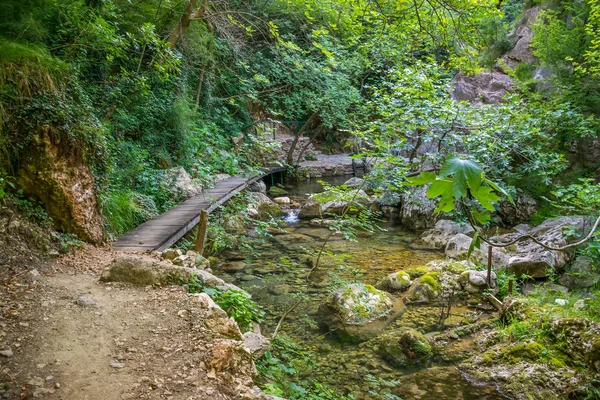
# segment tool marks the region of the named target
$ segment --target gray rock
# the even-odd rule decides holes
[[[12,357],[14,354],[12,350],[12,349],[8,348],[10,349],[0,350],[0,356],[7,358]]]
[[[446,248],[448,241],[454,236],[458,234],[463,234],[467,235],[475,231],[469,224],[459,223],[449,220],[439,220],[432,229],[426,231],[422,234],[421,239],[422,240],[433,248],[440,249]]]
[[[263,193],[266,194],[266,184],[261,180],[258,181],[253,183],[248,186],[248,190],[251,192]]]
[[[291,201],[289,197],[277,197],[273,199],[274,202],[280,205],[288,205],[292,202]]]
[[[454,78],[451,84],[452,88],[451,92],[451,96],[454,100],[461,101],[467,101],[475,105],[490,104],[496,104],[501,102],[506,94],[513,92],[514,80],[509,76],[497,71],[491,72],[484,72],[474,75],[466,75],[462,73],[458,73]]]
[[[328,214],[333,214],[340,215],[345,212],[347,214],[358,214],[361,207],[370,207],[373,201],[363,190],[360,190],[354,199],[354,203],[350,205],[348,201],[330,201],[322,204],[317,201],[315,196],[310,196],[306,203],[302,207],[299,213],[299,218],[306,219],[320,218]]]
[[[492,270],[491,275],[491,284],[488,288],[487,271],[483,271],[469,270],[471,271],[466,271],[461,274],[459,281],[464,290],[471,294],[480,293],[487,289],[495,289],[497,286],[497,278],[496,274]]]
[[[529,221],[534,214],[538,209],[538,203],[534,198],[526,194],[523,194],[516,197],[514,205],[505,199],[500,203],[500,208],[499,213],[503,221],[504,221],[509,225],[515,225],[524,221]]]
[[[580,288],[590,288],[600,282],[600,273],[597,272],[598,268],[594,260],[586,256],[578,256],[575,260],[567,269],[564,274],[560,276],[559,283],[571,289]]]
[[[173,260],[178,257],[182,255],[182,253],[180,249],[173,248],[169,248],[161,253],[161,258],[169,260]]]
[[[86,295],[81,295],[75,302],[76,304],[83,307],[89,307],[96,306],[96,304],[94,300],[90,297]]]
[[[121,363],[113,360],[113,361],[110,362],[110,367],[117,369],[122,369],[124,368],[124,364]]]
[[[352,177],[343,184],[349,188],[359,188],[364,186],[365,184],[365,180],[361,178],[356,177]]]
[[[265,352],[269,350],[270,344],[269,339],[262,335],[258,333],[252,332],[246,332],[243,336],[244,346],[249,349],[253,356],[253,358],[257,359],[263,356]]]
[[[401,204],[399,216],[401,224],[408,229],[417,230],[430,228],[434,226],[437,216],[434,211],[437,206],[435,201],[427,197],[427,192],[428,186],[421,186],[417,187],[411,187],[408,191],[401,194]]]
[[[129,255],[118,255],[113,260],[105,269],[102,274],[100,280],[104,282],[125,282],[135,284],[146,285],[161,284],[165,285],[172,284],[180,284],[188,282],[193,279],[199,279],[203,285],[209,287],[226,286],[225,282],[221,279],[204,270],[190,268],[177,266],[167,262],[158,261],[153,258],[145,256]]]
[[[177,167],[164,171],[163,179],[160,183],[161,186],[171,191],[175,197],[181,196],[190,197],[201,192],[202,190],[201,186],[193,182],[190,176],[183,167]]]
[[[28,271],[25,275],[25,279],[30,285],[34,285],[40,280],[42,276],[41,275],[37,269],[33,269],[35,270]]]

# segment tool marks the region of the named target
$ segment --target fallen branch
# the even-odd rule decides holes
[[[271,341],[275,338],[281,327],[281,325],[286,316],[296,308],[302,301],[302,299],[299,299],[296,303],[283,314],[278,323],[271,337]]]

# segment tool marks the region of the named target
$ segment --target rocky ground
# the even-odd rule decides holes
[[[180,286],[137,286],[121,283],[99,283],[99,277],[104,268],[115,256],[109,249],[86,247],[46,264],[42,274],[27,272],[4,279],[0,287],[2,294],[0,328],[0,377],[5,385],[0,388],[1,398],[12,399],[39,398],[58,399],[267,399],[251,381],[256,371],[250,354],[245,348],[239,328],[205,295],[190,295]]]

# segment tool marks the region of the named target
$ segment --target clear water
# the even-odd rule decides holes
[[[475,385],[462,376],[456,366],[460,360],[448,361],[448,357],[432,361],[426,365],[402,369],[392,367],[377,354],[377,346],[374,340],[356,344],[344,344],[333,335],[320,330],[317,323],[317,310],[340,281],[357,281],[373,285],[392,272],[421,266],[432,260],[443,258],[443,254],[424,247],[418,241],[416,235],[401,228],[384,223],[380,232],[360,234],[358,242],[347,241],[340,235],[334,235],[326,245],[326,250],[332,253],[324,257],[320,266],[307,281],[307,276],[312,267],[312,256],[306,253],[319,249],[330,232],[327,228],[314,225],[287,215],[286,234],[278,234],[264,241],[256,239],[256,255],[230,253],[229,260],[239,266],[240,260],[245,262],[245,268],[232,270],[224,263],[219,275],[252,293],[254,300],[266,308],[267,313],[262,332],[271,335],[281,316],[297,302],[299,292],[306,297],[283,321],[280,331],[317,355],[317,364],[303,371],[304,378],[318,380],[336,388],[343,394],[352,394],[357,399],[378,399],[382,387],[388,385],[387,390],[405,399],[504,399],[493,387]],[[436,306],[409,306],[402,309],[401,316],[386,326],[385,331],[406,327],[416,328],[430,335],[439,329],[440,308]],[[297,201],[308,194],[320,190],[320,185],[309,181],[290,190],[289,197]],[[473,347],[469,340],[462,340],[450,345],[449,354],[458,354]],[[465,312],[457,307],[455,312]],[[340,268],[340,259],[345,266]]]

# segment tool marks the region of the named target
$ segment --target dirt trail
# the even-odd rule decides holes
[[[0,376],[5,384],[0,389],[0,398],[19,399],[27,398],[104,400],[119,399],[219,399],[239,398],[237,385],[252,385],[242,371],[238,380],[227,374],[217,374],[210,364],[215,341],[225,341],[198,324],[202,317],[181,287],[158,288],[99,283],[98,278],[103,266],[110,261],[112,254],[107,250],[88,248],[60,260],[49,269],[56,271],[41,277],[34,287],[18,280],[6,282],[1,286],[3,319],[0,320],[0,350],[12,350],[13,356],[0,357]]]

